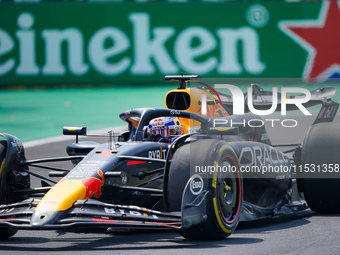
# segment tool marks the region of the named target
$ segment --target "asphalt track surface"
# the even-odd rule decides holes
[[[141,231],[116,235],[95,231],[90,233],[55,231],[20,231],[10,239],[0,241],[0,254],[71,254],[129,254],[133,255],[140,254],[154,255],[165,254],[185,254],[189,255],[206,254],[295,254],[337,254],[340,249],[339,237],[340,233],[340,215],[320,215],[308,210],[299,215],[268,220],[263,220],[254,222],[240,223],[236,231],[226,240],[218,241],[187,241],[174,231]],[[289,129],[275,127],[267,130],[274,143],[301,142],[307,129],[313,121],[312,117],[299,118],[299,128],[294,129],[294,133]],[[28,159],[40,158],[54,156],[66,156],[65,147],[71,140],[26,148],[26,155]],[[37,180],[32,180],[33,185],[38,185]]]

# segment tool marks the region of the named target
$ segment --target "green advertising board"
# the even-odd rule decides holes
[[[338,2],[265,2],[237,2],[209,3],[205,2],[175,3],[155,2],[151,3],[111,2],[15,4],[7,3],[0,3],[0,84],[99,84],[153,82],[160,82],[165,74],[177,74],[181,72],[201,75],[205,77],[253,77],[302,78],[306,80],[322,80],[332,77],[337,77],[340,63],[340,31],[340,11]]]

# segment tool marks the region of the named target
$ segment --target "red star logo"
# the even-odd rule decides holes
[[[279,25],[282,31],[291,37],[309,53],[303,73],[303,78],[308,81],[321,81],[328,78],[335,73],[340,73],[340,9],[338,1],[324,1],[320,10],[319,16],[317,20],[282,21]]]

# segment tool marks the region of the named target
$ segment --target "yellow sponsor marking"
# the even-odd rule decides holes
[[[143,213],[144,216],[148,216],[147,213]],[[145,208],[141,208],[145,211],[147,211],[147,209]]]
[[[226,182],[224,180],[224,188],[228,187],[227,186]],[[226,198],[227,192],[225,192],[224,197],[225,198]]]
[[[215,214],[219,225],[221,228],[225,233],[229,233],[229,234],[233,231],[228,229],[223,225],[223,224],[221,220],[220,215],[218,211],[216,197],[214,197],[213,200]]]
[[[230,130],[230,128],[224,127],[216,127],[215,129],[219,131],[226,131]]]
[[[81,180],[67,180],[62,182],[55,185],[43,198],[36,208],[36,211],[61,211],[69,209],[75,201],[80,200],[85,198],[86,191],[86,187],[84,185]]]
[[[5,160],[5,158],[4,158],[1,164],[0,169],[0,177],[1,179],[2,171],[4,166]]]
[[[217,104],[214,97],[209,91],[202,88],[201,89],[207,93],[211,98],[214,102],[215,106]]]
[[[220,148],[218,152],[219,152],[220,155],[222,153],[224,149],[229,148],[231,147],[227,144],[226,144],[224,145]]]
[[[217,180],[217,171],[216,171],[213,172],[212,187],[216,188]],[[215,171],[217,169],[218,162],[216,161],[214,161],[214,163]]]

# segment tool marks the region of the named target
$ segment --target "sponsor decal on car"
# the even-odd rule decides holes
[[[166,155],[167,150],[162,148],[162,147],[158,150],[153,150],[148,152],[148,156],[149,158],[158,159],[163,159],[167,156]]]
[[[196,174],[192,176],[190,183],[190,190],[193,195],[197,195],[201,193],[203,190],[204,184],[203,179],[200,175]]]

